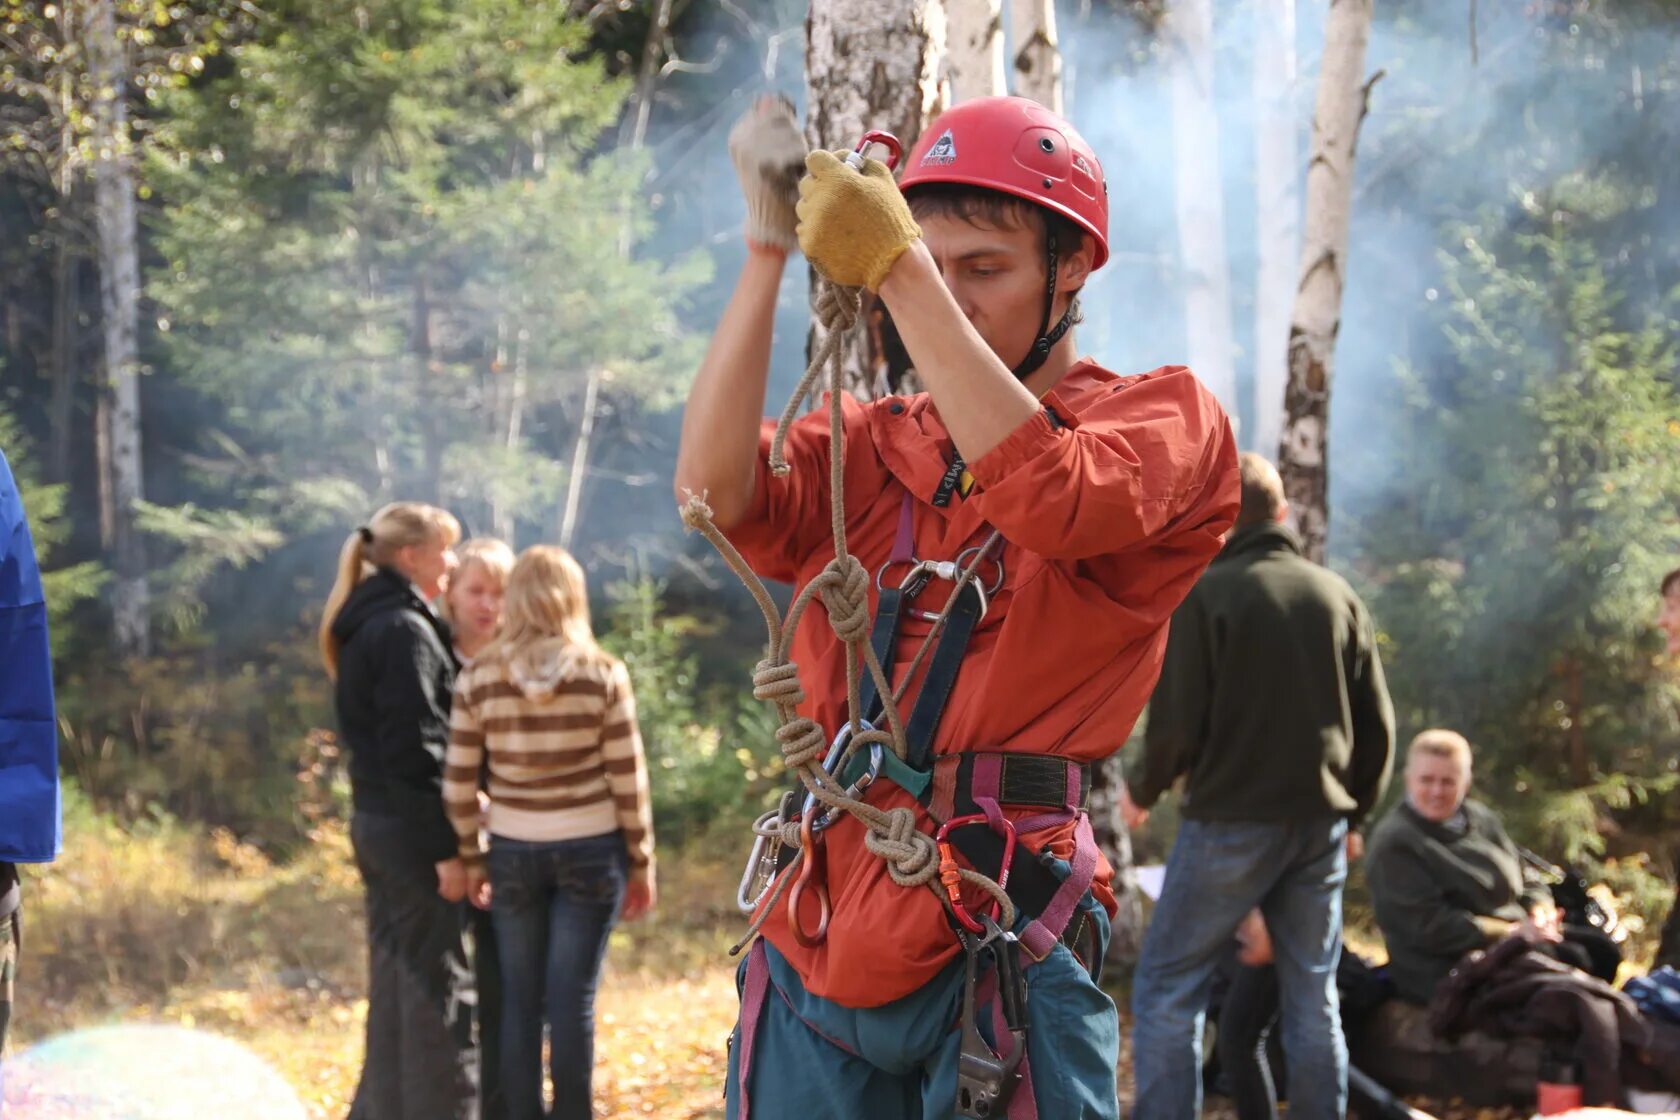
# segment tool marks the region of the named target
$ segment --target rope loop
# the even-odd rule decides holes
[[[803,702],[806,696],[798,676],[798,666],[792,662],[778,662],[767,658],[758,662],[753,675],[753,696],[761,702],[779,704],[794,707]]]
[[[815,721],[803,716],[797,716],[778,727],[776,734],[788,769],[797,770],[811,763],[819,763],[827,747],[827,740],[821,727]]]

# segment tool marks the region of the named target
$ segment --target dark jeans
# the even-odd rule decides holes
[[[620,832],[599,836],[558,842],[525,842],[492,835],[488,860],[495,928],[503,974],[502,1082],[509,1120],[590,1120],[593,1058],[594,999],[608,939],[623,900],[628,876],[628,854]],[[541,1048],[545,1018],[548,1025],[554,1102],[552,1112],[543,1112]]]
[[[464,940],[462,905],[439,897],[434,863],[414,849],[411,830],[402,820],[361,812],[351,819],[351,839],[365,887],[369,946],[369,998],[364,1065],[350,1113],[351,1120],[474,1120],[477,1116],[477,1055],[473,1044],[472,983]]]
[[[479,1056],[481,1120],[506,1120],[506,1103],[501,1087],[501,1038],[503,1011],[501,966],[491,913],[469,905],[467,919],[468,932],[472,943],[473,971],[476,986],[477,1036]]]

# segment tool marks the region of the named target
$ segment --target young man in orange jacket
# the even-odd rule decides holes
[[[828,152],[806,154],[786,103],[760,101],[737,126],[730,143],[749,203],[748,258],[689,396],[675,478],[677,496],[705,493],[715,521],[760,576],[803,585],[836,555],[829,522],[829,421],[822,410],[795,423],[786,442],[789,476],[770,474],[764,405],[776,293],[793,244],[830,280],[871,288],[888,310],[927,393],[844,404],[844,491],[849,549],[891,591],[917,561],[967,560],[995,528],[1004,542],[981,562],[984,608],[971,611],[965,644],[943,637],[902,700],[911,765],[869,787],[871,805],[912,808],[924,833],[956,815],[985,814],[964,836],[1019,834],[1012,885],[1026,1019],[977,1009],[978,1030],[998,1060],[1023,1039],[1026,1061],[1004,1077],[992,1116],[1116,1117],[1117,1018],[1096,982],[1114,900],[1084,812],[1090,766],[1122,745],[1155,683],[1170,615],[1215,553],[1238,508],[1237,454],[1228,420],[1210,394],[1181,366],[1122,379],[1077,356],[1071,332],[1080,288],[1107,257],[1107,189],[1097,157],[1066,121],[1024,98],[984,98],[949,109],[926,130],[897,183],[875,160],[856,170]],[[863,844],[863,827],[843,816],[808,854],[834,903],[825,937],[800,936],[781,897],[742,971],[743,1003],[728,1075],[728,1115],[827,1117],[948,1117],[972,1089],[976,1042],[951,1024],[963,1017],[964,945],[933,892],[899,887]],[[843,645],[814,619],[806,621],[792,649],[809,699],[799,709],[833,735],[848,723]],[[877,651],[902,674],[930,624],[894,595],[893,627],[876,626]],[[937,613],[953,584],[938,578],[902,591]],[[784,187],[801,158],[807,167],[796,214]],[[981,873],[1000,872],[971,846],[962,849]]]

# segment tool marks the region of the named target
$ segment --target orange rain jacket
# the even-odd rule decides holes
[[[847,546],[873,574],[891,555],[906,487],[913,496],[914,556],[947,561],[986,538],[988,526],[1002,531],[1006,581],[975,630],[933,743],[936,755],[975,750],[1040,753],[1093,763],[1120,749],[1144,707],[1159,674],[1169,618],[1216,552],[1240,505],[1236,444],[1225,412],[1188,369],[1174,365],[1125,379],[1081,361],[1042,399],[1065,427],[1041,410],[969,468],[976,484],[942,508],[931,503],[954,448],[928,395],[843,403]],[[959,949],[939,899],[926,888],[907,890],[892,883],[884,863],[863,849],[861,824],[844,815],[816,846],[834,909],[826,939],[811,949],[798,945],[786,925],[786,892],[763,930],[814,993],[849,1007],[880,1006],[925,984]],[[829,421],[826,406],[794,423],[785,447],[792,473],[777,480],[766,466],[774,422],[764,425],[753,508],[727,535],[761,577],[803,586],[834,557],[829,504]],[[846,719],[845,648],[828,626],[819,599],[808,611],[791,650],[808,698],[800,710],[833,735]],[[1029,849],[1071,856],[1074,825],[1067,824],[1020,838]],[[871,791],[872,804],[915,808],[923,831],[935,828],[924,809],[902,790],[882,781]],[[906,668],[930,625],[905,615],[895,665]],[[915,604],[936,613],[953,585],[935,580]],[[1111,869],[1102,864],[1095,888],[1112,915]],[[917,691],[911,687],[900,710],[907,719]]]

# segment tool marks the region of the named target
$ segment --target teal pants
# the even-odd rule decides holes
[[[850,1009],[805,991],[796,972],[773,946],[765,945],[770,985],[758,1013],[748,1077],[749,1120],[949,1120],[954,1115],[960,1035],[956,1027],[961,1005],[964,961],[956,959],[922,989],[878,1008]],[[1065,945],[1058,944],[1049,956],[1025,969],[1028,988],[1028,1063],[1036,1115],[1046,1120],[1118,1120],[1116,1077],[1119,1043],[1116,1009],[1085,967]],[[731,1038],[726,1091],[726,1120],[741,1120],[740,1022]],[[1095,924],[1099,961],[1110,934],[1107,915],[1088,893],[1079,906]],[[992,1018],[989,1007],[977,1016],[990,1043]],[[744,987],[749,960],[743,960],[737,976],[738,992]]]

